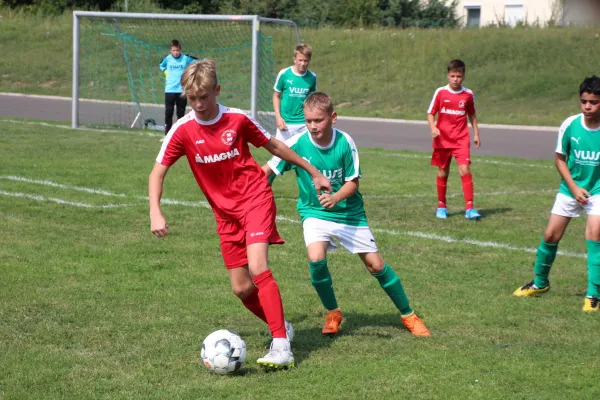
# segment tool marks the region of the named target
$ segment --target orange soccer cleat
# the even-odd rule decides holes
[[[337,309],[338,310],[329,311],[326,317],[325,323],[321,333],[324,335],[329,335],[333,336],[337,334],[340,326],[342,322],[343,318],[341,310]]]

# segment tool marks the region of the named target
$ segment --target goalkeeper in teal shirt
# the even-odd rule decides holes
[[[184,116],[187,103],[187,98],[182,96],[183,90],[180,81],[183,73],[187,66],[198,59],[189,55],[181,54],[181,46],[179,40],[172,40],[170,44],[170,55],[165,56],[159,65],[160,70],[164,73],[166,79],[165,84],[165,135],[169,132],[173,123],[173,115],[175,107],[177,111],[178,120]]]
[[[272,158],[262,169],[268,177],[295,169],[299,189],[298,212],[302,218],[303,232],[308,254],[311,281],[327,313],[322,331],[323,335],[336,335],[339,330],[343,317],[334,292],[332,278],[328,268],[327,251],[337,249],[334,239],[343,247],[352,253],[358,255],[367,269],[385,291],[399,311],[403,325],[413,334],[419,336],[430,336],[429,330],[412,309],[402,284],[396,273],[384,260],[379,252],[374,238],[368,224],[361,194],[358,190],[360,174],[358,151],[351,137],[346,133],[332,127],[337,118],[330,97],[323,92],[314,92],[307,97],[303,105],[304,117],[308,131],[289,138],[286,143],[290,148],[329,178],[334,192],[317,195],[312,182],[304,171],[276,157]]]

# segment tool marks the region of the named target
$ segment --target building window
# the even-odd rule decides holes
[[[479,7],[466,7],[466,26],[469,28],[474,27],[478,27],[480,26],[481,12],[481,8]]]
[[[520,22],[524,22],[524,12],[523,5],[506,5],[504,11],[504,21],[508,26],[514,27]]]

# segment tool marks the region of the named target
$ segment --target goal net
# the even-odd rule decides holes
[[[165,110],[164,103],[165,77],[159,68],[160,61],[170,53],[170,42],[175,39],[180,42],[183,53],[199,59],[210,58],[216,62],[218,78],[222,88],[218,101],[228,106],[245,110],[255,118],[269,131],[274,133],[275,123],[272,107],[273,86],[278,70],[291,63],[294,45],[300,41],[296,25],[291,21],[249,16],[115,13],[74,11],[73,32],[73,92],[72,127],[135,128],[163,130]]]

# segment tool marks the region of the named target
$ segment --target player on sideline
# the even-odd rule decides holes
[[[433,140],[433,150],[431,165],[438,167],[437,178],[437,188],[438,202],[436,217],[440,219],[447,219],[447,213],[446,198],[447,184],[452,156],[456,159],[461,180],[465,203],[465,218],[472,220],[480,220],[480,213],[472,207],[474,194],[472,175],[470,169],[470,134],[467,121],[467,115],[473,128],[475,145],[478,149],[481,143],[474,102],[474,95],[472,91],[462,86],[465,74],[466,67],[463,61],[456,59],[450,62],[447,69],[448,85],[437,89],[430,104],[428,111],[428,120]],[[438,115],[436,122],[434,117]]]
[[[186,97],[182,96],[183,90],[180,82],[183,72],[188,65],[198,59],[189,55],[185,55],[181,53],[181,43],[177,40],[172,40],[170,44],[170,54],[163,58],[159,66],[160,70],[164,73],[165,77],[165,135],[169,132],[173,123],[173,116],[175,107],[178,120],[184,116],[187,103]]]
[[[567,118],[560,127],[555,155],[555,164],[562,179],[542,241],[537,250],[534,270],[535,278],[512,293],[516,296],[529,296],[546,293],[550,290],[549,274],[557,253],[558,245],[573,217],[579,217],[584,209],[588,213],[585,236],[588,253],[587,263],[588,273],[588,288],[582,311],[598,311],[600,294],[600,78],[594,75],[585,78],[579,88],[581,113]]]
[[[263,168],[268,177],[274,173],[278,175],[291,169],[295,169],[299,191],[298,211],[302,219],[304,236],[308,254],[311,280],[323,305],[328,311],[322,333],[326,335],[336,335],[343,318],[335,296],[331,277],[327,265],[326,251],[336,249],[334,238],[347,250],[358,255],[368,270],[378,281],[400,312],[403,325],[416,336],[431,336],[423,322],[412,310],[399,278],[392,268],[384,261],[378,250],[368,224],[361,194],[358,190],[360,174],[359,157],[353,140],[348,134],[332,127],[337,118],[330,97],[321,91],[310,94],[304,104],[304,111],[308,132],[293,137],[286,142],[295,152],[325,174],[330,179],[333,191],[320,194],[315,193],[310,176],[304,171],[277,157],[272,158]]]
[[[176,123],[165,138],[149,178],[149,194],[151,230],[158,238],[168,235],[168,226],[160,208],[160,200],[165,176],[170,167],[182,156],[186,157],[196,181],[207,199],[214,213],[220,238],[221,253],[230,278],[232,289],[250,311],[267,323],[273,337],[269,353],[257,361],[262,367],[273,368],[291,367],[295,364],[289,341],[286,337],[286,327],[279,288],[268,266],[268,244],[283,244],[275,223],[276,207],[272,191],[260,167],[252,157],[248,144],[266,149],[271,153],[307,171],[313,177],[314,189],[319,190],[331,190],[330,182],[315,168],[266,131],[253,119],[237,109],[230,109],[216,102],[221,89],[218,83],[214,62],[209,59],[191,64],[182,75],[182,86],[193,110]]]
[[[306,132],[306,128],[303,111],[303,103],[309,94],[317,90],[317,75],[308,69],[312,55],[312,50],[310,46],[305,44],[298,44],[295,48],[293,61],[295,65],[281,70],[277,76],[274,87],[273,104],[277,125],[276,138],[282,141],[284,141],[295,135]]]

